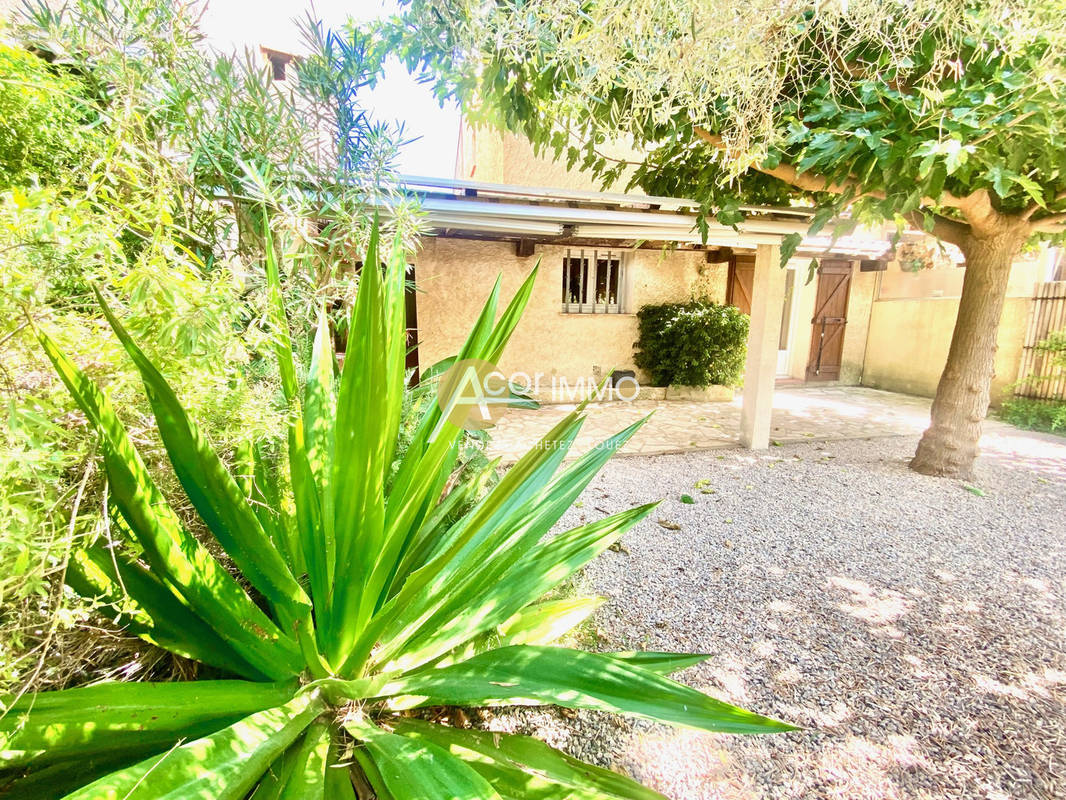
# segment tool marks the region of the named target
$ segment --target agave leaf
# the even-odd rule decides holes
[[[291,573],[297,577],[306,571],[302,561],[297,561],[297,557],[302,555],[291,518],[282,506],[281,493],[276,476],[270,467],[265,449],[260,442],[256,444],[253,448],[253,470],[251,491],[249,495],[252,506],[264,529],[278,551],[286,561]]]
[[[356,748],[353,752],[353,757],[370,787],[376,800],[395,800],[389,791],[380,770],[374,760],[365,748]]]
[[[614,452],[633,436],[646,420],[640,420],[579,459],[526,504],[514,510],[510,518],[495,524],[489,537],[476,549],[460,553],[454,560],[466,569],[452,581],[452,589],[439,609],[423,626],[423,634],[412,639],[405,649],[385,670],[409,669],[444,654],[466,640],[506,620],[503,610],[511,587],[502,577],[543,537],[573,503]]]
[[[393,483],[392,491],[397,494],[406,491],[407,484],[412,480],[427,447],[429,435],[437,426],[440,419],[440,409],[436,403],[431,402],[414,433],[406,454],[402,460]],[[466,339],[460,354],[456,358],[446,359],[433,367],[423,379],[424,383],[437,374],[437,370],[443,367],[443,372],[457,359],[475,357],[489,337],[494,324],[502,279],[498,276],[490,293]],[[458,432],[449,432],[448,435],[458,436]],[[449,362],[448,367],[444,366],[445,362]]]
[[[394,655],[390,648],[382,648],[378,657],[386,673],[407,665],[413,667],[430,662],[453,647],[506,620],[539,598],[609,546],[654,508],[655,503],[625,511],[567,532],[521,555],[496,583],[485,590],[471,606],[478,610],[472,614],[462,613],[462,617],[437,630],[427,626],[428,636],[416,644],[406,644],[391,663],[384,659]]]
[[[628,651],[605,654],[615,659],[623,661],[633,666],[661,675],[666,676],[684,669],[704,662],[713,657],[707,654],[683,654],[648,651]]]
[[[384,600],[395,574],[398,564],[414,532],[417,519],[423,517],[425,505],[435,496],[440,494],[442,480],[447,480],[446,463],[450,456],[454,458],[455,444],[445,437],[440,437],[427,448],[422,468],[414,481],[408,485],[408,491],[404,496],[390,498],[386,511],[386,525],[382,545],[368,578],[366,592],[377,599],[373,611],[377,611]],[[390,519],[388,515],[389,509],[399,506],[400,511]]]
[[[434,666],[441,667],[467,660],[477,654],[504,646],[528,644],[551,644],[585,620],[604,602],[605,598],[594,597],[590,598],[570,598],[542,602],[530,606],[514,615],[491,631],[486,632],[448,653],[441,659],[434,662]]]
[[[405,547],[402,562],[398,565],[391,589],[395,588],[415,570],[425,565],[436,552],[443,537],[442,527],[450,516],[458,510],[472,503],[481,493],[498,465],[498,459],[493,461],[451,490],[421,521]]]
[[[151,643],[177,654],[253,680],[267,680],[264,675],[249,664],[206,623],[184,604],[182,598],[137,562],[128,560],[121,554],[96,545],[74,553],[67,567],[66,582],[83,597],[105,601],[117,620],[129,631]]]
[[[532,270],[519,288],[496,324],[483,349],[484,355],[478,357],[495,364],[498,361],[512,334],[519,322],[531,295],[540,267],[539,257]]]
[[[511,300],[498,321],[494,324],[500,291],[500,278],[498,277],[473,327],[458,355],[451,361],[466,359],[478,359],[495,363],[513,332],[529,299],[539,269],[539,265],[533,269]],[[403,491],[419,468],[431,432],[437,429],[440,418],[440,407],[432,403],[416,430],[407,453],[401,465],[394,483],[394,491]],[[448,429],[437,434],[458,438],[459,431]]]
[[[362,719],[347,719],[344,724],[351,734],[362,741],[378,772],[377,777],[391,796],[397,800],[499,800],[499,796],[487,780],[466,764],[441,747],[428,741],[421,741],[387,732]]]
[[[265,263],[268,291],[268,312],[283,391],[289,411],[288,440],[289,469],[295,509],[296,534],[289,556],[299,575],[302,567],[310,573],[311,590],[318,615],[325,615],[328,598],[328,586],[323,579],[325,575],[325,569],[312,570],[308,561],[309,556],[316,552],[316,544],[321,526],[321,510],[319,497],[307,453],[307,447],[293,353],[281,287],[279,263],[264,212]]]
[[[108,775],[67,796],[66,800],[184,800],[195,797],[204,797],[213,800],[236,800],[245,796],[272,762],[300,735],[312,720],[322,712],[324,704],[318,692],[303,692],[282,705],[253,714],[209,736],[187,742],[160,755],[151,757],[133,766]]]
[[[402,411],[402,397],[406,383],[407,327],[407,260],[401,234],[396,231],[386,264],[383,289],[385,297],[386,329],[388,352],[386,362],[388,371],[386,385],[398,391],[397,401],[387,407],[387,413],[381,422],[386,430],[391,432],[391,436],[386,437],[385,471],[387,472],[393,461]]]
[[[334,386],[336,363],[333,342],[325,312],[320,310],[308,378],[305,388],[304,409],[302,422],[307,450],[307,462],[317,490],[321,512],[321,522],[313,544],[306,555],[311,564],[310,572],[319,578],[319,592],[324,602],[328,595],[327,587],[332,584],[335,566],[336,552],[333,527],[334,521],[334,499],[331,475],[334,453],[336,399]]]
[[[274,245],[274,239],[264,211],[263,235],[265,251],[265,264],[268,292],[268,315],[272,328],[271,332],[278,362],[284,396],[291,408],[298,400],[298,386],[296,378],[295,364],[281,287],[279,262]]]
[[[352,780],[351,763],[342,761],[341,741],[335,729],[329,745],[325,778],[325,789],[324,800],[358,800]]]
[[[297,759],[301,751],[305,735],[301,734],[286,750],[271,763],[261,777],[258,784],[249,800],[279,800],[295,768]]]
[[[176,475],[198,514],[243,574],[271,603],[284,623],[284,630],[309,640],[312,629],[310,602],[268,536],[238,483],[186,413],[172,388],[151,361],[136,344],[112,312],[100,292],[96,289],[96,297],[111,327],[140,373],[163,442]]]
[[[536,604],[516,614],[497,627],[501,643],[509,645],[532,644],[550,644],[590,617],[607,599],[602,597],[579,597],[547,601]]]
[[[653,510],[657,502],[630,509],[571,530],[540,544],[520,558],[500,581],[499,604],[493,611],[493,619],[506,619],[537,600],[601,553]]]
[[[532,737],[492,732],[449,728],[412,718],[398,718],[390,723],[398,734],[433,743],[460,758],[486,779],[505,797],[535,800],[666,800],[663,796],[622,775],[575,759]]]
[[[533,646],[511,646],[480,654],[465,662],[440,669],[421,670],[390,682],[382,691],[382,696],[394,696],[388,705],[395,710],[430,705],[528,705],[551,704],[628,714],[675,725],[715,732],[738,733],[767,733],[791,730],[795,727],[737,708],[664,677],[609,656],[564,648]]]
[[[293,767],[278,800],[313,800],[317,798],[325,800],[325,776],[328,752],[332,738],[330,725],[321,719],[311,724],[304,735],[293,759]]]
[[[336,496],[336,577],[330,624],[330,636],[325,643],[331,664],[342,662],[377,604],[377,593],[368,590],[374,565],[382,547],[385,533],[385,477],[389,470],[399,422],[397,410],[402,404],[403,387],[402,352],[389,345],[393,338],[403,335],[403,321],[390,315],[389,288],[394,294],[397,288],[384,285],[379,263],[376,226],[370,240],[358,292],[350,317],[348,347],[337,400],[337,436],[333,473]],[[390,365],[390,359],[398,360],[398,365]]]
[[[336,556],[334,524],[334,490],[332,472],[336,430],[335,361],[332,338],[324,312],[320,311],[309,373],[305,391],[302,417],[293,422],[299,434],[289,438],[296,448],[291,463],[294,491],[298,485],[302,501],[297,504],[306,508],[302,516],[301,547],[319,619],[319,648],[323,642],[323,630],[329,627],[329,608],[332,591]]]
[[[180,738],[197,738],[225,727],[248,715],[286,702],[297,688],[296,682],[270,683],[223,680],[167,683],[112,683],[25,696],[10,706],[0,721],[0,766],[5,768],[33,764],[45,764],[73,757],[86,758],[141,746],[169,745]]]
[[[380,640],[386,643],[375,658],[381,664],[399,651],[450,598],[457,578],[471,562],[472,556],[463,556],[464,550],[477,544],[504,517],[518,508],[548,482],[562,461],[583,420],[579,413],[573,412],[561,421],[541,440],[541,444],[522,457],[480,503],[447,533],[447,549],[425,566],[409,577],[402,588],[379,612],[363,632],[342,669],[342,674],[355,674],[362,666],[374,643]]]
[[[182,525],[154,483],[106,396],[65,356],[45,333],[37,331],[38,340],[63,381],[102,439],[105,465],[111,488],[111,497],[135,536],[154,572],[183,597],[191,608],[231,644],[249,664],[272,679],[282,679],[298,673],[303,665],[298,648],[251,600],[236,581]]]
[[[38,768],[34,767],[12,785],[5,785],[4,779],[0,777],[0,795],[6,800],[58,800],[73,791],[103,776],[132,765],[150,756],[157,755],[169,747],[157,745],[145,746],[131,744],[119,750],[95,756],[73,758],[57,762]]]

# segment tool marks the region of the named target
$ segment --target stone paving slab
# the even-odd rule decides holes
[[[838,386],[801,386],[776,389],[770,439],[775,442],[824,441],[919,434],[928,426],[930,399],[860,387]],[[738,446],[741,400],[740,395],[731,402],[661,401],[606,402],[589,404],[587,419],[568,457],[575,458],[650,413],[650,419],[620,452],[624,455],[652,455]],[[546,405],[536,410],[510,409],[491,432],[492,440],[487,452],[490,457],[501,457],[504,463],[514,463],[576,405]],[[985,423],[986,439],[995,437],[1004,424],[991,421]]]

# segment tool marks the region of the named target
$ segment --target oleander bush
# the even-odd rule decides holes
[[[462,431],[434,404],[427,406],[396,470],[392,470],[404,396],[404,249],[398,240],[380,252],[373,233],[366,251],[365,266],[350,317],[347,352],[338,369],[324,312],[320,317],[309,371],[301,377],[294,360],[270,236],[265,237],[272,339],[287,407],[287,456],[281,478],[254,448],[242,469],[230,469],[215,452],[164,376],[99,296],[107,322],[139,373],[181,495],[164,497],[108,397],[41,327],[35,335],[93,431],[109,488],[110,527],[72,557],[65,579],[81,595],[93,598],[130,632],[201,667],[193,679],[168,683],[114,682],[8,699],[0,725],[1,793],[10,798],[66,797],[70,800],[189,798],[351,798],[373,794],[380,798],[659,798],[621,775],[577,761],[531,738],[439,725],[418,709],[441,706],[557,705],[625,713],[706,731],[761,733],[789,730],[789,726],[726,704],[665,677],[706,657],[649,652],[589,653],[550,644],[596,609],[599,598],[541,599],[653,510],[653,503],[604,517],[550,538],[544,538],[617,448],[642,426],[636,423],[566,466],[562,463],[583,424],[583,406],[566,416],[480,500],[455,519],[453,509],[468,501],[475,480],[452,481]],[[458,356],[497,362],[532,291],[535,269],[500,315],[498,281]],[[203,533],[198,538],[176,513],[177,504],[192,506]]]
[[[266,65],[238,55],[219,55],[202,46],[199,2],[144,0],[71,0],[55,3],[4,3],[0,72],[0,481],[0,692],[59,688],[121,675],[155,680],[188,676],[192,665],[132,637],[98,614],[94,628],[84,626],[92,605],[62,588],[70,554],[107,525],[108,485],[98,463],[97,443],[69,408],[69,396],[41,351],[33,327],[46,328],[71,360],[106,384],[114,406],[162,492],[170,496],[181,488],[169,470],[149,406],[122,347],[110,336],[92,288],[99,287],[146,354],[159,364],[225,462],[237,469],[250,442],[275,455],[283,450],[280,376],[260,317],[266,292],[260,207],[266,201],[275,211],[275,236],[292,254],[281,277],[296,355],[306,365],[312,347],[318,310],[324,300],[343,318],[358,283],[346,255],[359,251],[369,234],[368,203],[390,207],[392,225],[409,237],[415,231],[398,198],[375,188],[385,184],[401,137],[360,109],[359,92],[379,68],[381,53],[358,34],[335,33],[310,20],[304,27],[307,57],[294,66],[284,88],[276,85]],[[178,516],[198,534],[199,524],[186,506],[178,503]]]
[[[54,66],[24,48],[0,43],[0,176],[0,187],[29,184],[34,181],[47,184],[62,180],[66,172],[75,169],[87,159],[99,154],[99,139],[86,124],[95,116],[92,106],[85,101],[86,88],[82,82],[59,66]]]
[[[749,318],[734,307],[694,298],[687,302],[643,306],[637,313],[639,337],[636,343],[635,364],[649,374],[654,386],[676,385],[702,387],[713,385],[735,386],[740,384],[743,374]]]

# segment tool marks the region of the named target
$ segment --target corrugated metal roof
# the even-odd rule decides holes
[[[609,241],[634,245],[650,243],[748,248],[763,244],[777,244],[787,233],[805,234],[814,209],[742,206],[746,219],[733,227],[709,219],[706,240],[697,229],[696,202],[690,199],[510,185],[420,176],[400,176],[397,188],[418,195],[431,227],[442,235],[472,235],[480,238],[529,239],[567,243]],[[885,254],[891,246],[880,232],[862,231],[833,241],[831,236],[805,237],[799,251],[875,259]]]

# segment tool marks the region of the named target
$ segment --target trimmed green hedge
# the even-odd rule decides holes
[[[742,380],[750,318],[734,307],[704,301],[693,300],[689,302],[643,306],[638,312],[639,334],[635,364],[650,374],[654,386],[677,385],[703,387],[710,385],[738,386]]]

